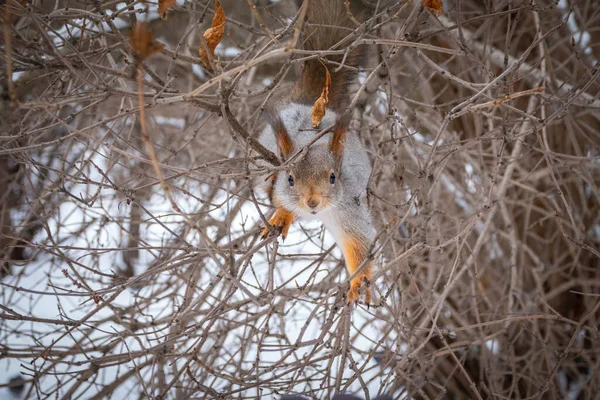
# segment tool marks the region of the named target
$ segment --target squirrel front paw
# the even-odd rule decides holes
[[[294,219],[294,214],[287,210],[279,207],[276,211],[274,216],[269,220],[269,224],[280,232],[284,241],[287,236],[290,227]],[[265,227],[262,232],[262,237],[263,239],[267,238],[270,232],[269,228]]]
[[[357,277],[352,280],[350,288],[347,294],[347,303],[349,304],[355,302],[357,302],[360,296],[362,283],[364,282],[365,289],[364,292],[365,305],[370,306],[372,300],[372,296],[370,287],[370,282],[368,278],[363,276],[364,277]]]

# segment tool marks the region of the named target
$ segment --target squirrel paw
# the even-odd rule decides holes
[[[350,288],[347,294],[347,303],[349,304],[354,302],[358,302],[361,292],[361,285],[364,281],[365,290],[364,291],[364,297],[365,303],[369,308],[371,303],[372,299],[371,289],[369,287],[370,283],[367,277],[357,277],[352,280]]]
[[[276,210],[275,215],[269,220],[269,224],[280,232],[284,241],[287,236],[290,227],[294,219],[294,215],[290,212],[284,209],[280,208]],[[268,237],[270,233],[269,227],[265,227],[262,232],[262,238],[264,239]]]

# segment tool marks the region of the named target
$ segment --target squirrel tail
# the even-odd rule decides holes
[[[331,78],[331,85],[329,91],[329,107],[338,112],[342,111],[347,107],[350,98],[349,88],[357,74],[357,68],[360,57],[360,49],[354,48],[344,59],[344,54],[336,55],[328,55],[324,57],[323,63],[318,59],[310,59],[304,63],[302,72],[291,93],[291,101],[306,104],[313,104],[321,94],[325,81],[326,72],[323,64],[327,65]],[[348,38],[357,26],[348,15],[348,10],[343,0],[304,0],[309,1],[304,35],[304,39],[301,43],[303,49],[312,51],[329,50],[345,50],[351,42]],[[336,71],[342,62],[344,67]]]

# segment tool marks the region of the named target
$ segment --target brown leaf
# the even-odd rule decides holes
[[[225,26],[225,14],[219,0],[216,0],[215,9],[215,14],[213,18],[211,28],[206,30],[203,36],[211,56],[214,56],[214,51],[216,47],[221,41],[224,34]],[[204,49],[204,46],[201,45],[199,51],[200,58],[201,58],[207,67],[209,64],[209,59]]]
[[[311,121],[314,128],[318,127],[326,113],[326,106],[328,102],[328,98],[329,90],[331,83],[331,79],[330,74],[326,66],[323,64],[326,72],[325,83],[323,87],[322,92],[319,98],[315,102],[312,109]]]
[[[443,10],[443,7],[442,0],[424,0],[422,4],[428,8],[430,12],[436,16],[436,17],[440,16]]]
[[[156,53],[160,52],[164,48],[164,44],[152,42],[152,33],[149,28],[147,23],[137,21],[135,30],[130,33],[129,37],[133,55],[136,61],[142,61]]]
[[[176,0],[159,0],[158,4],[159,2],[158,12],[160,16],[163,20],[167,20],[167,14],[168,10],[176,5]]]

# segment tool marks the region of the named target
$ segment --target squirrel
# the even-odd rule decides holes
[[[358,62],[361,58],[360,50],[354,49],[345,57],[341,55],[329,56],[320,59],[312,58],[305,61],[301,73],[289,95],[271,110],[268,126],[259,135],[259,142],[281,158],[284,162],[303,148],[300,158],[290,161],[288,170],[279,170],[265,180],[265,188],[276,211],[269,224],[274,230],[264,227],[263,239],[273,231],[280,233],[285,240],[291,224],[298,217],[309,220],[318,219],[333,236],[337,244],[342,250],[348,272],[351,276],[362,266],[361,270],[351,281],[346,297],[348,303],[357,302],[364,289],[364,301],[369,306],[372,298],[370,284],[373,263],[368,253],[375,236],[371,215],[365,200],[372,167],[366,151],[356,133],[348,129],[350,119],[345,111],[351,100],[350,88],[356,79]],[[306,17],[306,25],[302,49],[307,50],[343,50],[350,42],[343,42],[356,28],[349,17],[343,0],[310,0]],[[324,117],[316,128],[312,125],[311,118],[312,105],[320,96],[326,81],[326,65],[330,75],[329,100]],[[305,148],[323,128],[333,126],[332,130]]]

